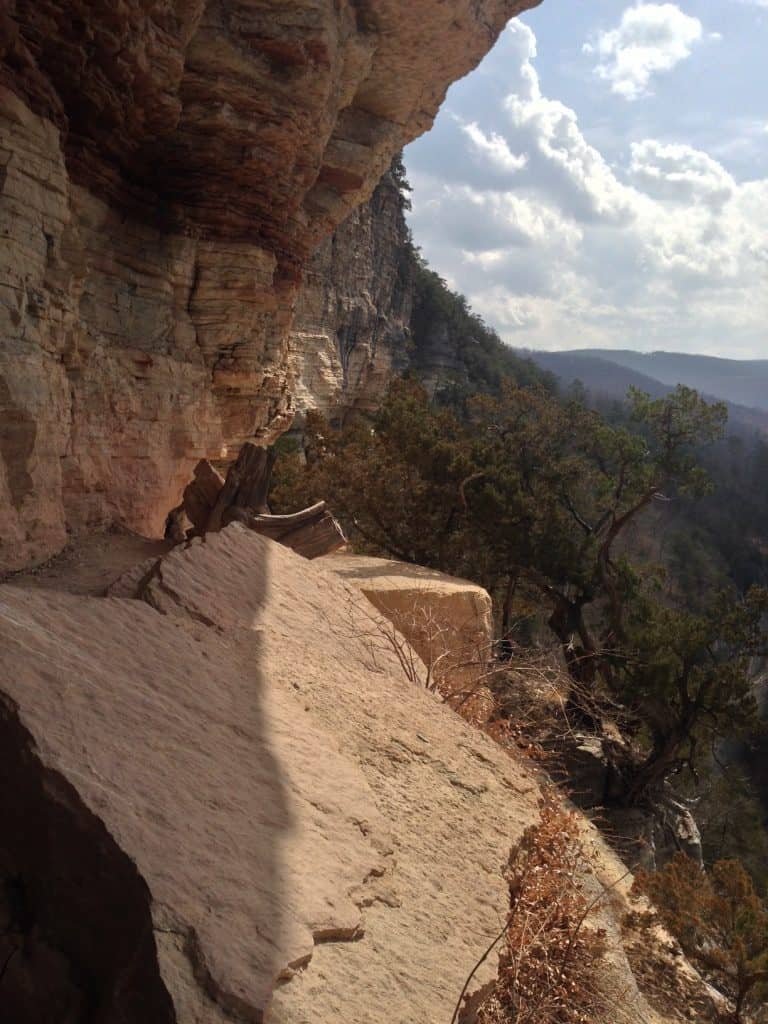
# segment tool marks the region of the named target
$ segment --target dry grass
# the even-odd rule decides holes
[[[496,984],[476,1015],[477,1024],[593,1024],[607,1019],[611,1006],[599,983],[607,947],[605,933],[589,921],[600,899],[588,899],[582,880],[588,865],[576,814],[566,811],[555,795],[549,792],[541,803],[541,821],[528,829],[511,851],[506,873],[510,897],[509,911],[503,935]]]

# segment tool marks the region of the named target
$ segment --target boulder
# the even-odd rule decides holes
[[[609,786],[611,778],[611,763],[604,747],[604,743],[600,736],[580,733],[567,733],[558,742],[557,751],[567,783],[570,796],[576,805],[584,809],[599,807],[604,805],[609,794]]]
[[[324,566],[359,589],[410,643],[420,656],[432,676],[449,681],[455,688],[476,680],[491,655],[493,638],[492,601],[488,593],[479,585],[426,568],[397,561],[338,552],[323,560]]]
[[[185,487],[182,498],[182,508],[196,532],[201,534],[205,532],[211,513],[216,504],[224,484],[224,479],[208,460],[204,459],[199,461],[194,470],[192,479]]]

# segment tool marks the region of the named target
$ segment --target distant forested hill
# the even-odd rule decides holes
[[[657,379],[613,361],[609,352],[606,356],[585,351],[531,352],[530,356],[539,366],[556,376],[564,387],[568,387],[577,380],[593,395],[613,399],[624,399],[629,387],[634,386],[656,397],[662,397],[672,389]]]
[[[741,361],[692,355],[659,352],[646,354],[623,350],[605,350],[584,349],[558,352],[526,352],[538,365],[558,377],[564,389],[579,381],[594,399],[623,399],[629,387],[634,386],[656,397],[669,393],[679,383],[692,387],[707,397],[727,401],[731,433],[768,432],[768,360]]]
[[[754,360],[739,360],[670,352],[641,353],[628,350],[608,350],[583,349],[560,353],[531,353],[537,361],[554,356],[574,366],[576,360],[597,360],[601,363],[610,363],[672,387],[680,382],[701,392],[735,404],[768,412],[768,359]],[[560,372],[550,365],[554,372]]]

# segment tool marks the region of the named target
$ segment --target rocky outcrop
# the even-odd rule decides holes
[[[458,689],[462,684],[474,682],[490,659],[493,647],[492,603],[488,592],[477,584],[420,566],[387,559],[343,553],[323,557],[321,564],[360,590],[381,614],[387,618],[409,641],[429,670],[431,681],[443,680],[446,686]]]
[[[299,414],[294,426],[301,427],[302,412],[315,408],[335,422],[343,420],[350,411],[370,412],[378,406],[390,380],[410,365],[410,326],[413,298],[413,257],[403,210],[403,198],[391,173],[386,173],[368,202],[353,213],[316,252],[306,269],[290,337],[290,354],[294,401]]]
[[[379,406],[391,379],[407,371],[413,371],[432,394],[447,381],[468,382],[467,368],[461,357],[456,325],[450,326],[443,310],[422,309],[417,281],[420,271],[405,216],[406,198],[391,170],[385,174],[369,201],[348,217],[314,255],[306,268],[290,336],[290,360],[296,416],[292,425],[300,433],[306,411],[317,410],[333,424],[342,423],[350,413],[371,413]]]
[[[341,424],[352,412],[370,413],[378,409],[391,379],[408,371],[432,394],[448,392],[455,398],[478,392],[495,392],[505,377],[522,384],[550,384],[547,373],[506,345],[493,330],[471,311],[464,297],[452,291],[442,279],[425,264],[411,240],[405,217],[408,185],[401,179],[404,169],[398,158],[366,204],[346,219],[310,262],[299,297],[290,342],[296,432],[301,435],[306,411],[317,410],[333,424]]]
[[[465,979],[495,934],[508,897],[501,870],[510,844],[537,818],[537,776],[404,675],[395,654],[370,649],[373,607],[337,574],[235,524],[152,562],[123,589],[139,599],[95,598],[6,584],[0,588],[1,784],[7,827],[0,831],[2,1006],[15,1022],[100,1019],[105,1024],[211,1024],[264,1020],[277,1024],[448,1022]],[[632,1021],[661,1022],[636,986],[621,945],[619,923],[629,882],[622,867],[587,824],[593,885],[617,883],[600,919],[608,931],[615,986]],[[495,971],[492,957],[475,979],[480,987]]]
[[[278,6],[259,0],[98,0],[13,0],[0,11],[0,510],[0,568],[15,568],[60,548],[69,529],[118,520],[135,529],[157,534],[199,457],[225,459],[247,439],[270,440],[292,417],[286,341],[301,268],[317,244],[368,196],[403,143],[428,128],[449,84],[478,63],[508,19],[536,0],[425,0],[416,14],[407,3],[299,1]]]

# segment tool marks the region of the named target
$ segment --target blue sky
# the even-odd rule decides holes
[[[623,347],[697,352],[741,358],[768,357],[768,0],[693,0],[683,3],[625,3],[615,0],[544,0],[544,4],[512,22],[478,69],[451,88],[432,131],[406,148],[405,162],[413,189],[412,231],[430,262],[512,345],[536,348]]]

